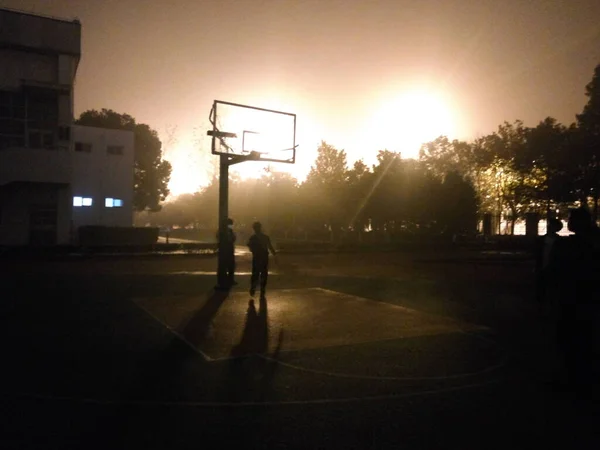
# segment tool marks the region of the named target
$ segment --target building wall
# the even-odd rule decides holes
[[[116,226],[127,227],[133,226],[133,198],[134,136],[133,132],[120,130],[114,130],[74,125],[73,130],[74,149],[72,153],[73,164],[72,193],[73,197],[92,198],[91,206],[73,206],[72,220],[75,230],[80,226],[89,225]],[[109,154],[109,148],[121,148],[122,154]],[[112,207],[106,205],[106,199],[113,199]],[[120,200],[120,207],[118,202],[113,200]]]
[[[54,55],[31,53],[21,50],[17,50],[8,48],[0,49],[0,89],[19,89],[22,84],[22,80],[36,80],[42,83],[57,83],[58,79],[58,56]]]
[[[77,55],[81,54],[81,26],[78,20],[70,20],[55,18],[7,9],[0,9],[0,41],[16,48],[21,47],[32,48],[40,52],[46,51]]]
[[[0,245],[18,245],[37,244],[42,245],[69,244],[71,237],[70,228],[71,194],[69,185],[60,185],[48,183],[13,183],[5,186],[0,186]]]
[[[77,126],[73,126],[74,83],[80,56],[81,26],[79,22],[44,17],[0,8],[0,245],[49,244],[63,244],[74,241],[76,228],[84,225],[133,226],[133,184],[134,138],[132,132]],[[86,144],[84,152],[74,142]],[[109,153],[109,149],[121,149],[115,154]]]
[[[70,127],[73,121],[73,87],[80,54],[81,26],[79,22],[44,17],[0,8],[0,245],[49,244],[65,244],[70,241],[72,200],[71,188],[72,176],[72,143]]]

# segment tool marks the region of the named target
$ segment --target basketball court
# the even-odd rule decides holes
[[[298,443],[307,440],[300,448],[315,448],[316,442],[346,449],[360,441],[364,448],[376,448],[376,436],[356,436],[364,426],[401,447],[398,424],[407,426],[402,438],[410,437],[419,426],[419,437],[450,438],[459,430],[463,433],[453,442],[464,447],[464,434],[498,437],[508,428],[530,427],[529,418],[545,408],[540,395],[530,395],[530,384],[510,381],[514,368],[507,365],[507,353],[494,339],[492,330],[466,319],[431,313],[448,309],[430,309],[418,300],[447,306],[449,298],[427,298],[419,294],[418,273],[404,271],[396,264],[382,264],[380,256],[368,264],[341,256],[347,262],[325,272],[319,258],[301,257],[297,266],[274,265],[266,299],[250,298],[246,291],[250,254],[238,252],[238,287],[228,283],[226,253],[220,251],[216,261],[172,260],[124,262],[98,261],[48,267],[45,277],[30,267],[8,281],[18,295],[6,303],[5,350],[7,365],[4,395],[10,401],[12,428],[30,440],[33,422],[39,442],[73,442],[74,432],[88,448],[91,440],[107,438],[102,449],[129,442],[128,448],[151,447],[161,440],[164,448],[227,442],[237,433],[250,447],[274,441]],[[215,100],[210,111],[211,129],[207,131],[212,153],[219,156],[219,234],[221,243],[227,232],[229,166],[252,161],[293,164],[296,159],[296,114]],[[216,265],[217,285],[213,290],[215,275],[208,265]],[[486,292],[480,291],[481,302],[486,302]]]
[[[233,291],[226,295],[217,292],[207,298],[191,295],[139,298],[133,299],[136,305],[194,351],[203,360],[213,363],[239,358],[257,357],[283,364],[298,371],[356,377],[371,377],[387,379],[448,379],[486,373],[501,366],[503,355],[493,342],[483,336],[490,331],[485,327],[466,323],[400,306],[321,288],[273,289],[264,300],[252,299],[245,292]]]
[[[6,364],[3,399],[14,408],[12,428],[29,437],[32,422],[39,440],[69,442],[76,432],[82,444],[100,431],[112,445],[125,435],[134,443],[146,437],[149,447],[155,439],[203,446],[208,440],[231,443],[233,429],[253,444],[274,438],[287,444],[309,436],[303,448],[311,448],[331,437],[351,449],[354,441],[369,449],[369,438],[358,438],[362,424],[399,445],[419,427],[420,439],[434,429],[440,438],[456,444],[466,436],[502,436],[502,430],[530,429],[532,417],[544,418],[545,394],[512,359],[519,348],[507,347],[507,336],[519,335],[521,329],[499,329],[482,316],[481,320],[468,320],[448,308],[431,306],[431,302],[447,307],[448,297],[427,300],[417,280],[380,281],[379,286],[371,279],[300,275],[294,272],[272,275],[265,302],[255,297],[251,306],[245,274],[231,291],[213,291],[214,273],[196,274],[198,259],[151,261],[126,261],[136,276],[124,275],[112,261],[98,261],[91,266],[74,261],[45,276],[24,268],[10,278],[8,287],[21,293],[5,312],[10,319],[4,328]],[[489,303],[489,293],[480,290],[480,303]],[[113,428],[113,421],[123,424],[123,430]],[[149,263],[158,267],[145,271]],[[307,258],[304,264],[317,264]]]

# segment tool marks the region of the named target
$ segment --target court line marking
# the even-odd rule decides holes
[[[141,310],[173,334],[177,338],[179,339],[189,347],[196,353],[200,355],[206,362],[211,362],[215,360],[209,356],[188,340],[180,333],[166,323],[162,321],[147,309],[133,300],[131,300],[133,304],[137,306]]]
[[[331,377],[354,379],[361,379],[379,381],[439,381],[475,377],[487,373],[492,372],[505,366],[508,358],[504,358],[501,362],[487,367],[478,371],[457,374],[438,376],[408,377],[378,376],[374,376],[356,374],[352,374],[341,372],[321,371],[323,370],[313,369],[284,362],[280,360],[272,358],[266,355],[255,355],[266,360],[285,367],[296,370]]]
[[[300,290],[307,291],[320,291],[337,296],[349,297],[355,300],[370,302],[380,305],[402,310],[415,314],[428,315],[441,321],[451,322],[456,327],[454,332],[469,334],[468,332],[458,326],[462,322],[443,316],[426,313],[413,309],[383,301],[376,300],[319,287],[311,287],[307,288],[286,288],[273,290],[277,292],[293,293]],[[347,343],[330,344],[312,348],[298,349],[280,350],[280,353],[288,353],[326,349],[378,343],[418,337],[429,337],[447,333],[445,332],[427,334],[416,336],[397,336],[393,337]],[[133,303],[148,314],[154,319],[172,332],[177,337],[181,339],[190,347],[203,356],[207,362],[223,362],[253,356],[252,354],[237,356],[232,356],[212,357],[197,348],[174,329],[151,313],[145,308],[132,299]],[[488,327],[477,325],[470,325],[479,330],[490,330]],[[178,297],[188,298],[190,296],[185,294],[180,294]],[[495,342],[490,340],[492,344],[497,345]],[[240,294],[243,292],[237,291],[235,292]],[[459,378],[463,375],[458,374]]]
[[[420,378],[412,377],[407,378],[401,377],[384,377],[381,379],[412,380],[427,380],[451,378],[463,378],[473,376],[505,366],[509,359],[506,351],[498,343],[493,340],[462,329],[457,329],[452,333],[462,333],[487,342],[496,347],[504,354],[500,363],[488,367],[476,372],[457,374],[440,377],[424,377]],[[303,353],[328,349],[382,343],[407,339],[425,337],[433,337],[449,333],[437,333],[415,336],[382,338],[384,339],[362,341],[343,344],[338,344],[324,345],[317,347],[298,349],[279,350],[279,354],[292,353]],[[262,357],[266,355],[256,354],[250,354],[235,356],[227,356],[210,359],[212,363],[222,362],[255,356]],[[271,359],[277,361],[283,365],[287,365],[298,370],[313,371],[312,369],[301,366],[295,366],[282,360]],[[344,373],[330,372],[325,371],[320,373],[330,376],[344,376]],[[381,377],[372,376],[350,375],[352,377],[370,379],[376,379]]]
[[[458,328],[462,331],[464,327],[460,327],[458,325],[463,324],[467,325],[471,328],[483,331],[492,331],[488,326],[473,324],[448,317],[443,315],[421,311],[416,309],[406,307],[401,305],[397,305],[384,300],[377,300],[337,291],[325,288],[317,287],[310,289],[315,289],[330,293],[339,296],[344,296],[359,300],[371,302],[379,304],[383,304],[393,308],[400,309],[411,313],[433,318],[440,320],[442,322],[449,322],[457,325]]]
[[[215,271],[203,271],[175,271],[166,273],[166,275],[187,275],[212,276],[216,276],[217,272]],[[246,271],[235,272],[235,276],[251,276],[252,272]],[[279,273],[275,271],[269,271],[269,275],[279,275]]]
[[[172,407],[248,407],[327,404],[354,403],[368,401],[377,401],[401,399],[463,391],[468,389],[487,386],[504,381],[502,377],[482,382],[444,388],[417,391],[400,394],[392,394],[375,396],[349,397],[330,399],[293,400],[289,401],[245,402],[159,401],[125,401],[84,397],[76,397],[18,392],[8,393],[4,392],[0,395],[32,398],[41,400],[73,402],[102,405],[145,406]],[[404,380],[409,381],[455,379],[481,374],[492,371],[504,365],[505,362],[487,368],[475,373],[461,374],[439,377],[377,377],[318,371],[294,365],[262,355],[256,355],[274,363],[297,370],[336,377],[388,380]],[[180,339],[204,359],[209,362],[216,361],[197,348],[182,335],[151,313],[145,308],[132,300],[135,305],[157,322],[166,328],[175,336]],[[474,335],[475,337],[483,339],[497,345],[493,340]],[[232,357],[221,360],[240,358],[241,357]],[[472,334],[462,330],[458,331],[467,334]],[[291,292],[296,289],[286,289]],[[316,287],[311,289],[325,289]],[[360,299],[364,299],[357,296],[352,296]],[[370,299],[363,300],[376,301]],[[344,295],[353,295],[340,293]]]
[[[505,366],[508,358],[505,354],[501,362],[478,371],[451,375],[418,377],[401,377],[371,376],[338,372],[322,371],[301,366],[297,366],[283,361],[271,358],[265,355],[250,354],[238,356],[228,356],[215,358],[211,357],[190,342],[180,333],[161,320],[141,305],[132,300],[133,303],[157,322],[168,329],[174,336],[180,339],[207,362],[213,363],[223,362],[255,356],[280,364],[291,369],[332,377],[358,379],[389,381],[437,381],[473,377],[487,373]],[[291,293],[300,290],[317,290],[340,296],[350,297],[356,300],[372,302],[418,314],[428,314],[409,308],[393,304],[319,287],[280,289],[275,291]],[[368,344],[406,339],[404,336],[389,338],[323,346],[307,349],[300,349],[280,350],[280,353],[289,353]],[[459,327],[456,332],[470,335],[474,337],[488,342],[500,348],[498,344],[492,340],[467,331]],[[461,322],[447,317],[430,314],[431,316],[460,324]],[[474,325],[477,329],[489,330],[488,327]],[[428,336],[437,336],[433,334]]]
[[[488,381],[444,388],[425,390],[400,394],[393,394],[373,396],[316,399],[306,400],[274,401],[257,402],[257,401],[236,402],[168,401],[133,400],[125,401],[84,397],[59,396],[42,394],[17,392],[11,393],[1,393],[5,396],[24,397],[41,400],[73,402],[102,405],[145,406],[172,407],[250,407],[300,405],[327,404],[352,403],[371,401],[393,400],[448,393],[492,385],[504,381],[503,379],[493,379]]]

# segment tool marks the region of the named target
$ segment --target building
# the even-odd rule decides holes
[[[131,206],[133,183],[133,133],[73,126],[74,108],[74,85],[81,54],[81,24],[76,20],[65,20],[0,8],[0,245],[53,245],[73,242],[77,225],[132,225]],[[80,145],[75,149],[75,133]]]
[[[131,227],[133,222],[133,190],[134,132],[73,125],[72,130],[74,145],[72,155],[72,187],[73,201],[72,219],[73,229],[77,230],[80,226],[95,225],[118,227]]]

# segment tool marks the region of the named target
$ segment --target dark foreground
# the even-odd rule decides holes
[[[206,258],[107,259],[49,263],[2,262],[2,432],[0,448],[225,448],[231,443],[250,448],[536,448],[559,445],[571,448],[599,448],[594,406],[553,384],[559,365],[551,343],[551,332],[543,326],[537,306],[532,303],[531,266],[527,261],[480,260],[469,255],[439,263],[420,255],[371,254],[367,255],[285,256],[273,264],[267,300],[248,303],[248,255],[239,256],[240,284],[228,295],[213,292],[215,259]]]

